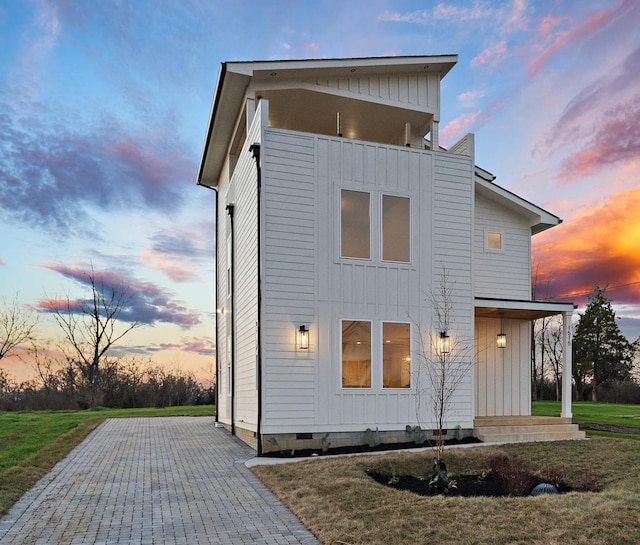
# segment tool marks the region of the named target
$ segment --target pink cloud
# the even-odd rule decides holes
[[[51,264],[44,267],[70,279],[90,290],[90,275],[93,276],[98,291],[113,289],[124,294],[125,303],[120,314],[119,319],[130,322],[136,321],[143,324],[152,325],[157,322],[176,324],[184,329],[200,324],[201,320],[196,313],[192,312],[180,301],[175,299],[174,293],[151,282],[139,280],[122,273],[113,271],[97,271],[89,267],[79,267],[75,268],[60,264]],[[53,311],[62,300],[65,310],[67,303],[66,299],[52,299],[39,301],[38,308],[42,311]],[[78,312],[82,311],[82,305],[91,308],[92,301],[74,300],[72,310]]]
[[[5,262],[1,256],[0,258],[0,266],[4,266],[5,264]]]
[[[487,48],[471,60],[470,65],[473,66],[479,66],[486,65],[490,67],[496,67],[499,63],[507,50],[506,40],[502,40],[492,48]]]
[[[606,114],[598,125],[590,140],[580,149],[570,154],[562,161],[557,176],[560,179],[570,183],[578,179],[590,176],[604,168],[622,164],[635,163],[640,155],[640,103],[638,97],[626,104],[621,104],[608,110]]]
[[[456,141],[468,132],[470,127],[474,125],[479,120],[481,115],[481,111],[478,111],[466,114],[463,114],[446,124],[440,132],[440,137],[441,141],[450,143]]]
[[[623,0],[609,10],[599,10],[592,13],[583,20],[574,24],[568,19],[560,19],[549,16],[542,19],[532,42],[534,44],[542,44],[539,54],[530,61],[527,70],[530,77],[534,77],[560,52],[575,44],[579,43],[592,36],[614,19],[633,7],[634,0]],[[567,28],[560,29],[563,24]]]
[[[140,258],[142,263],[164,274],[173,281],[181,283],[202,279],[201,275],[186,267],[181,266],[169,261],[164,260],[161,255],[156,254],[151,248],[143,251]]]

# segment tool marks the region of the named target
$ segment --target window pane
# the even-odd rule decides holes
[[[493,232],[488,232],[487,245],[489,249],[494,249],[498,250],[502,249],[501,233]]]
[[[342,322],[342,387],[371,387],[371,323],[364,321],[345,321]]]
[[[370,259],[370,193],[346,190],[341,190],[341,256],[348,257]]]
[[[382,256],[383,260],[402,262],[410,262],[410,198],[383,195],[383,201],[382,236],[382,245],[383,243]]]
[[[411,368],[410,345],[410,324],[406,323],[383,323],[383,388],[406,388],[410,387],[410,372]]]

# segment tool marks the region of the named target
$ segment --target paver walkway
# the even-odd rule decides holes
[[[259,544],[268,545],[291,544],[320,545],[316,539],[284,505],[279,502],[245,466],[244,462],[254,456],[255,452],[224,430],[215,427],[213,417],[172,417],[168,418],[109,419],[95,430],[12,508],[0,521],[0,545],[35,545],[121,545],[140,545]]]

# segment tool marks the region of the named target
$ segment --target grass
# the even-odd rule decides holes
[[[184,415],[188,416],[215,415],[214,406],[190,406],[158,409],[102,409],[87,411],[44,411],[22,412],[0,412],[0,514],[4,514],[13,504],[41,478],[47,473],[94,429],[107,418],[154,416],[171,416]]]
[[[432,453],[401,453],[343,458],[321,458],[293,464],[254,467],[254,472],[318,537],[324,545],[348,544],[397,545],[409,543],[440,543],[478,545],[523,544],[560,544],[564,545],[640,543],[640,527],[637,514],[640,508],[640,482],[637,477],[640,466],[640,451],[636,442],[623,439],[593,438],[585,441],[516,444],[499,447],[478,447],[446,451],[446,458],[450,474],[480,473],[488,469],[487,459],[494,454],[505,454],[526,461],[531,469],[543,475],[553,472],[562,474],[570,484],[584,482],[586,477],[594,477],[601,485],[601,492],[572,493],[555,496],[491,498],[423,497],[379,485],[364,473],[369,467],[385,473],[428,475],[431,469]]]
[[[593,423],[614,425],[640,428],[640,405],[603,403],[595,402],[572,402],[573,422],[581,424],[592,422]],[[532,407],[532,411],[535,416],[560,416],[561,408],[561,403],[553,401],[538,401],[533,403]]]

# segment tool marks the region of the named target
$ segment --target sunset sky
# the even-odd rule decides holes
[[[194,184],[219,67],[222,61],[413,55],[459,54],[459,62],[443,81],[440,143],[446,147],[468,132],[476,134],[476,162],[498,177],[495,182],[561,217],[564,224],[532,239],[538,283],[554,299],[585,304],[595,284],[608,285],[623,332],[633,342],[640,334],[640,3],[635,0],[367,1],[103,0],[0,0],[0,296],[43,310],[50,300],[86,296],[86,276],[91,267],[99,278],[128,287],[133,297],[127,316],[148,325],[124,338],[124,347],[176,369],[191,371],[202,379],[209,374],[215,355],[214,254],[214,193]],[[54,339],[57,333],[49,314],[41,312],[41,337]],[[1,363],[18,377],[25,365],[13,359]]]

